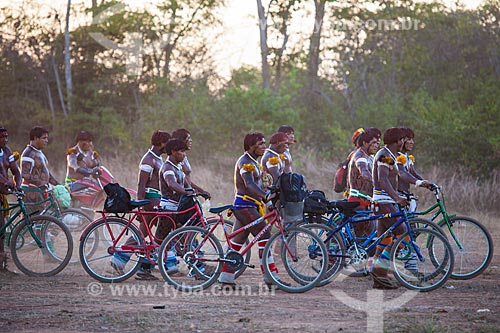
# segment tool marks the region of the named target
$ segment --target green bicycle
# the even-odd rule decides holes
[[[53,189],[41,190],[43,189],[33,189],[31,188],[27,189],[23,187],[24,192],[35,191],[46,194],[43,200],[35,202],[26,202],[25,205],[28,210],[32,207],[41,207],[41,212],[33,211],[38,215],[48,215],[53,216],[65,224],[69,229],[73,239],[79,239],[82,232],[92,221],[91,217],[90,217],[79,209],[71,208],[66,208],[62,209],[59,205],[58,201],[54,198]],[[79,263],[78,251],[78,247],[73,248],[75,252],[72,256],[70,263]]]
[[[435,185],[431,188],[436,198],[436,203],[427,209],[419,212],[411,212],[415,216],[420,216],[429,214],[434,212],[430,220],[436,222],[441,228],[443,232],[447,237],[453,249],[455,257],[455,262],[451,278],[459,280],[470,279],[479,275],[487,268],[491,261],[493,256],[493,244],[491,236],[487,229],[478,221],[470,217],[453,214],[448,214],[445,207],[444,195],[439,186]],[[409,200],[417,200],[410,193]],[[442,218],[438,219],[439,215]]]
[[[20,271],[30,276],[39,277],[53,276],[63,270],[71,259],[73,248],[73,241],[69,229],[59,220],[54,217],[46,215],[42,215],[32,216],[28,214],[23,200],[24,192],[11,192],[17,197],[17,203],[9,204],[10,207],[0,208],[0,212],[7,216],[5,225],[0,229],[0,233],[6,233],[6,238],[8,242],[13,261]]]

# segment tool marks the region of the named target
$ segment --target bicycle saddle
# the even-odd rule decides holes
[[[359,206],[359,202],[349,202],[346,200],[335,200],[337,201],[333,201],[329,202],[328,206],[329,208],[338,209],[343,213],[346,215],[354,215],[356,214],[355,209]]]
[[[215,214],[221,213],[222,212],[228,209],[230,209],[234,207],[231,205],[224,205],[226,206],[214,207],[209,209],[209,212]]]
[[[131,199],[130,204],[132,208],[133,209],[139,207],[141,207],[149,204],[152,202],[149,200],[132,200]]]

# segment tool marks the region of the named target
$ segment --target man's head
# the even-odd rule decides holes
[[[289,145],[288,141],[288,137],[285,133],[281,132],[276,132],[271,136],[270,141],[271,148],[278,153],[281,154],[287,149]]]
[[[151,138],[151,145],[159,147],[160,146],[163,144],[165,144],[169,141],[171,137],[169,133],[164,131],[158,130],[154,132]]]
[[[165,149],[170,159],[173,163],[177,164],[183,161],[185,157],[185,152],[188,148],[185,142],[179,139],[175,138],[168,140]]]
[[[358,140],[361,134],[362,134],[366,131],[362,128],[359,128],[355,130],[352,135],[351,140],[355,147],[359,147],[358,142]]]
[[[401,151],[406,153],[412,150],[414,145],[414,133],[412,129],[407,127],[403,127],[401,128],[404,134],[404,143],[403,143]]]
[[[3,148],[7,145],[8,141],[8,134],[7,129],[3,128],[5,127],[0,127],[0,148]]]
[[[364,130],[356,139],[357,145],[363,149],[370,155],[375,154],[379,146],[380,142],[381,132],[378,128],[371,127]]]
[[[29,134],[30,138],[30,144],[37,149],[43,150],[48,144],[48,130],[40,126],[36,126],[31,129]]]
[[[261,133],[257,132],[253,132],[248,134],[247,134],[244,139],[244,150],[249,153],[258,156],[262,156],[266,147],[264,135]]]
[[[389,145],[399,143],[401,140],[401,143],[405,135],[403,131],[400,127],[393,127],[385,130],[383,136],[384,144]]]
[[[185,142],[188,148],[187,150],[190,150],[192,146],[192,139],[189,131],[185,129],[181,128],[173,131],[171,137],[179,139]]]
[[[285,133],[287,135],[289,144],[293,144],[297,142],[294,135],[294,128],[291,126],[287,125],[283,125],[279,127],[277,132]]]
[[[85,152],[90,151],[92,148],[93,137],[91,133],[83,130],[79,132],[78,133],[76,137],[76,142],[80,149],[84,151]]]

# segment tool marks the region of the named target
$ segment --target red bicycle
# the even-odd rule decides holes
[[[208,228],[218,221],[218,217],[211,217],[205,218],[197,195],[187,195],[194,200],[192,207],[181,211],[143,211],[142,206],[149,204],[150,200],[132,200],[131,203],[134,208],[130,213],[120,215],[103,211],[97,211],[101,216],[85,228],[81,235],[79,248],[80,262],[87,273],[94,278],[104,283],[114,283],[126,280],[136,273],[141,263],[158,264],[158,249],[162,241],[155,236],[150,227],[157,223],[171,223],[172,229],[176,229],[175,216],[184,214],[191,215],[186,221],[184,225],[197,226]],[[124,266],[118,268],[111,265],[113,256],[121,256]],[[232,228],[233,221],[224,220],[226,228]],[[141,232],[138,223],[145,225],[146,235]],[[220,235],[222,242],[223,240],[221,227],[214,231]],[[250,259],[250,252],[245,258],[247,263]],[[151,217],[150,223],[145,222],[147,217]],[[237,274],[241,274],[243,270]]]
[[[263,251],[262,264],[267,280],[272,282],[281,290],[294,293],[307,291],[319,283],[327,269],[328,253],[325,244],[314,232],[300,227],[292,227],[284,228],[278,209],[273,209],[269,213],[242,227],[233,231],[229,229],[222,215],[225,210],[232,209],[230,205],[210,209],[211,213],[218,214],[218,220],[208,228],[194,226],[185,226],[169,234],[164,240],[159,250],[158,262],[167,262],[173,255],[178,266],[176,272],[171,272],[167,265],[160,265],[159,270],[166,281],[177,289],[184,291],[199,291],[207,288],[217,281],[222,269],[222,265],[226,264],[233,272],[248,267],[255,267],[244,260],[245,256],[250,250],[262,237],[265,232],[275,226],[278,230],[268,241]],[[215,235],[216,230],[221,226],[226,241],[264,221],[266,225],[256,236],[239,251],[229,249],[225,250],[219,241],[221,237]]]

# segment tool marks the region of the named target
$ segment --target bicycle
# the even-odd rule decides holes
[[[215,223],[214,217],[205,218],[200,203],[197,198],[200,194],[187,195],[194,200],[193,206],[183,211],[166,211],[161,210],[151,211],[143,211],[141,207],[150,204],[150,200],[132,200],[131,203],[134,209],[130,213],[121,215],[102,211],[96,212],[101,214],[101,218],[95,220],[84,230],[80,238],[79,255],[80,261],[83,267],[88,274],[99,281],[107,283],[121,282],[133,276],[138,270],[141,263],[158,264],[158,249],[162,241],[153,235],[150,227],[156,223],[170,223],[174,231],[177,226],[173,217],[184,214],[193,214],[186,220],[185,225],[196,225],[206,227]],[[110,264],[111,257],[115,254],[130,257],[125,266],[121,271],[113,269]],[[142,233],[136,221],[143,224],[146,230],[146,234]],[[224,221],[228,226],[232,228],[232,221]],[[247,263],[250,259],[250,254],[244,259]],[[146,217],[151,217],[148,225]],[[159,221],[163,218],[167,221]],[[243,274],[243,270],[237,273]],[[133,240],[127,242],[128,238]]]
[[[483,272],[488,266],[492,260],[494,248],[491,236],[487,229],[478,221],[470,217],[453,214],[448,214],[445,207],[444,194],[439,186],[433,184],[432,188],[437,202],[427,209],[419,212],[411,212],[415,216],[420,216],[429,214],[435,211],[429,220],[434,221],[441,215],[441,217],[436,223],[443,231],[448,238],[455,254],[455,265],[451,277],[453,279],[462,280],[474,278]],[[409,199],[418,200],[413,195],[407,194]]]
[[[52,216],[44,215],[31,216],[27,212],[23,198],[25,193],[16,191],[9,193],[16,195],[17,203],[9,204],[8,208],[0,208],[0,212],[4,213],[9,213],[10,217],[6,218],[5,225],[0,229],[0,233],[4,233],[7,229],[12,232],[7,236],[11,255],[14,263],[24,274],[37,277],[53,276],[63,270],[70,261],[73,250],[73,241],[69,229],[60,221]]]
[[[340,202],[346,203],[348,207],[355,207],[347,210],[354,220],[362,222],[369,222],[369,228],[366,228],[363,233],[356,231],[352,222],[350,222],[344,227],[340,231],[337,236],[340,240],[334,239],[329,240],[334,243],[329,245],[335,247],[337,242],[342,241],[343,245],[347,252],[348,258],[342,263],[342,267],[351,266],[355,271],[344,270],[343,274],[353,277],[365,276],[369,274],[366,268],[367,261],[369,257],[374,255],[375,251],[375,247],[369,247],[374,241],[377,235],[375,219],[368,218],[374,214],[372,210],[354,210],[359,205],[356,203],[349,203],[344,200],[339,201],[325,201],[323,204],[326,210],[326,214],[322,215],[311,213],[304,213],[303,220],[299,225],[312,229],[316,229],[317,234],[323,239],[336,228],[347,218],[343,210],[337,208]],[[443,234],[440,227],[436,224],[428,220],[411,216],[409,223],[412,228],[429,227]],[[329,273],[325,274],[330,278],[322,281],[320,285],[328,284],[338,273],[337,268],[334,263],[330,263]],[[365,195],[364,200],[371,201],[371,197]],[[363,249],[369,249],[367,252]]]
[[[392,235],[394,230],[403,223],[407,231],[392,243],[391,258],[391,270],[396,279],[406,288],[421,291],[431,291],[443,285],[451,275],[454,263],[454,257],[452,248],[445,236],[441,233],[431,228],[415,228],[404,209],[393,213],[366,215],[356,215],[355,209],[359,203],[340,200],[330,202],[331,207],[340,211],[345,216],[337,226],[326,230],[327,234],[323,241],[327,244],[330,259],[329,268],[320,284],[327,284],[343,265],[343,260],[348,259],[366,270],[368,255],[385,237]],[[349,249],[345,249],[341,234],[344,232],[353,239],[351,225],[356,223],[386,218],[399,218],[396,222],[380,236],[372,239],[370,244],[365,247],[355,241]],[[406,261],[414,256],[418,259],[416,267],[410,267]],[[322,225],[313,225],[308,228],[317,228],[322,229]]]
[[[298,227],[284,228],[279,214],[276,208],[252,222],[229,233],[222,217],[222,212],[232,209],[232,205],[218,207],[211,208],[210,212],[219,215],[217,222],[208,229],[197,227],[183,227],[173,232],[165,238],[159,250],[158,262],[165,262],[171,254],[175,255],[179,270],[172,274],[164,265],[160,265],[160,271],[164,279],[178,290],[185,291],[199,291],[208,288],[217,281],[224,263],[234,271],[247,267],[256,267],[245,261],[244,257],[261,238],[263,234],[275,225],[279,231],[272,235],[263,250],[262,261],[265,277],[281,290],[294,293],[304,292],[314,287],[321,279],[326,269],[328,258],[325,246],[319,237],[309,230]],[[238,251],[228,248],[226,252],[222,247],[218,238],[214,236],[214,230],[220,225],[227,241],[263,221],[267,224],[252,240]],[[269,264],[275,264],[277,270],[288,274],[275,275],[269,268]],[[272,252],[277,253],[277,256],[272,256]]]
[[[48,215],[53,216],[65,224],[70,231],[73,239],[78,239],[84,228],[92,222],[91,218],[80,210],[75,208],[69,208],[61,209],[53,194],[53,189],[47,189],[45,190],[28,188],[23,191],[35,191],[46,194],[43,200],[35,202],[26,202],[25,205],[28,209],[31,206],[40,206],[42,207],[41,211],[35,211],[34,214],[43,215]],[[75,263],[79,261],[77,253],[73,253],[70,263]],[[75,246],[74,251],[78,250]]]

